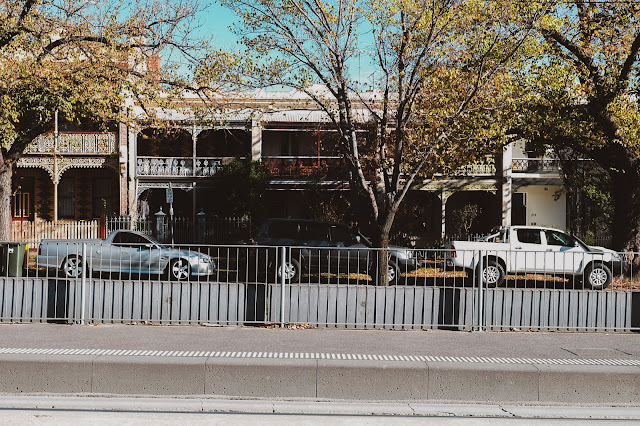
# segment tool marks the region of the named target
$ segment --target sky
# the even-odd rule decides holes
[[[210,6],[199,16],[200,26],[197,32],[197,36],[203,36],[209,39],[213,47],[233,51],[241,50],[241,46],[238,43],[238,38],[229,28],[240,21],[233,11],[220,5],[219,1],[214,0]],[[352,60],[350,64],[351,72],[356,75],[351,76],[368,85],[370,85],[375,77],[374,73],[374,67],[369,63],[369,59],[363,54],[360,58]]]
[[[223,7],[218,2],[214,2],[200,15],[201,27],[198,31],[199,35],[208,36],[213,39],[217,47],[230,50],[234,50],[238,48],[237,41],[237,37],[230,31],[229,27],[240,20],[230,9]]]

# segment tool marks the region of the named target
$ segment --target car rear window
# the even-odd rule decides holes
[[[537,244],[541,244],[540,230],[532,229],[517,229],[517,236],[518,240],[522,243]]]
[[[329,228],[327,224],[319,223],[308,223],[303,226],[304,230],[302,233],[302,239],[309,241],[329,241]]]

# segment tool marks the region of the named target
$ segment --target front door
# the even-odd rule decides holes
[[[14,178],[12,184],[12,218],[15,220],[25,220],[34,221],[34,197],[35,179],[32,177],[20,177],[18,178]]]
[[[310,274],[319,274],[328,272],[328,268],[333,268],[330,257],[332,250],[330,247],[329,227],[326,223],[302,222],[300,230],[300,242],[305,249],[302,252]]]
[[[547,230],[545,232],[547,248],[546,249],[546,261],[547,269],[557,274],[572,274],[579,270],[584,258],[585,252],[576,239],[565,233],[559,231]]]

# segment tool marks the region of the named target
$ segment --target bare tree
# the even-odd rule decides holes
[[[509,85],[507,65],[527,38],[528,30],[512,25],[511,17],[533,12],[527,7],[511,1],[439,0],[420,1],[396,0],[360,2],[356,0],[329,1],[315,0],[224,0],[224,4],[235,10],[243,20],[238,29],[251,56],[242,71],[234,74],[247,76],[244,80],[236,78],[234,83],[288,86],[304,92],[330,119],[339,134],[339,144],[350,168],[353,188],[366,199],[374,231],[373,244],[383,249],[388,247],[391,228],[398,208],[418,177],[448,170],[504,143],[504,128],[495,124],[500,112],[505,110],[509,101],[503,94]],[[371,49],[370,63],[377,79],[373,87],[363,88],[363,82],[352,76],[360,54]],[[375,138],[362,139],[357,131],[366,121],[375,124]],[[220,62],[214,57],[202,67],[215,69]],[[469,152],[457,157],[450,154],[464,146]],[[386,262],[380,262],[379,277],[386,277]]]

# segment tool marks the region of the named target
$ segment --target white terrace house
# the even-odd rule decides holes
[[[116,127],[110,131],[96,131],[76,128],[59,130],[57,125],[55,131],[39,136],[26,149],[24,155],[18,162],[13,178],[12,214],[14,221],[26,221],[89,220],[104,214],[126,214],[126,159],[119,154],[126,151],[126,134],[124,126],[120,126],[121,133]]]
[[[221,203],[212,188],[216,173],[235,157],[250,157],[266,164],[273,177],[269,189],[269,216],[301,216],[300,193],[313,186],[327,192],[348,191],[348,171],[335,148],[335,132],[331,127],[328,117],[302,96],[286,92],[260,92],[242,100],[243,106],[214,119],[221,125],[203,125],[187,113],[175,111],[165,112],[165,118],[175,124],[179,131],[168,134],[146,127],[140,122],[139,129],[128,129],[127,169],[132,177],[127,180],[128,213],[144,218],[162,209],[166,213],[165,190],[170,184],[174,191],[174,209],[177,216],[192,217],[213,203]],[[488,159],[485,163],[464,167],[455,178],[421,181],[414,186],[406,202],[418,207],[419,216],[414,219],[422,224],[423,232],[436,239],[454,231],[448,216],[468,203],[478,204],[483,211],[476,232],[487,231],[491,226],[515,224],[544,225],[566,229],[566,205],[558,161],[551,157],[529,158],[522,143],[514,143],[507,147],[501,157]],[[366,112],[359,112],[363,138],[371,130]]]
[[[196,120],[193,115],[180,110],[164,111],[164,119],[171,122],[177,130],[169,133],[145,125],[141,119],[136,128],[116,125],[106,131],[89,125],[79,126],[60,122],[55,131],[41,136],[31,143],[18,163],[13,179],[12,215],[16,226],[45,221],[91,221],[103,215],[149,217],[162,209],[168,213],[164,191],[170,184],[174,191],[175,215],[193,219],[198,212],[209,209],[213,203],[223,203],[213,188],[217,173],[236,156],[261,161],[272,171],[266,213],[270,216],[301,216],[300,194],[311,188],[322,194],[347,194],[349,173],[335,147],[336,134],[327,116],[302,95],[294,92],[273,92],[259,91],[237,101],[233,109],[214,118],[215,125],[206,125]],[[455,212],[470,203],[478,205],[482,212],[474,232],[485,232],[492,226],[504,224],[546,225],[566,229],[566,203],[557,161],[552,158],[529,158],[522,144],[514,143],[505,150],[503,155],[462,169],[454,178],[427,180],[415,184],[406,201],[413,213],[408,233],[420,232],[433,240],[456,232],[451,220]],[[363,139],[372,131],[367,113],[363,108],[358,114]]]

